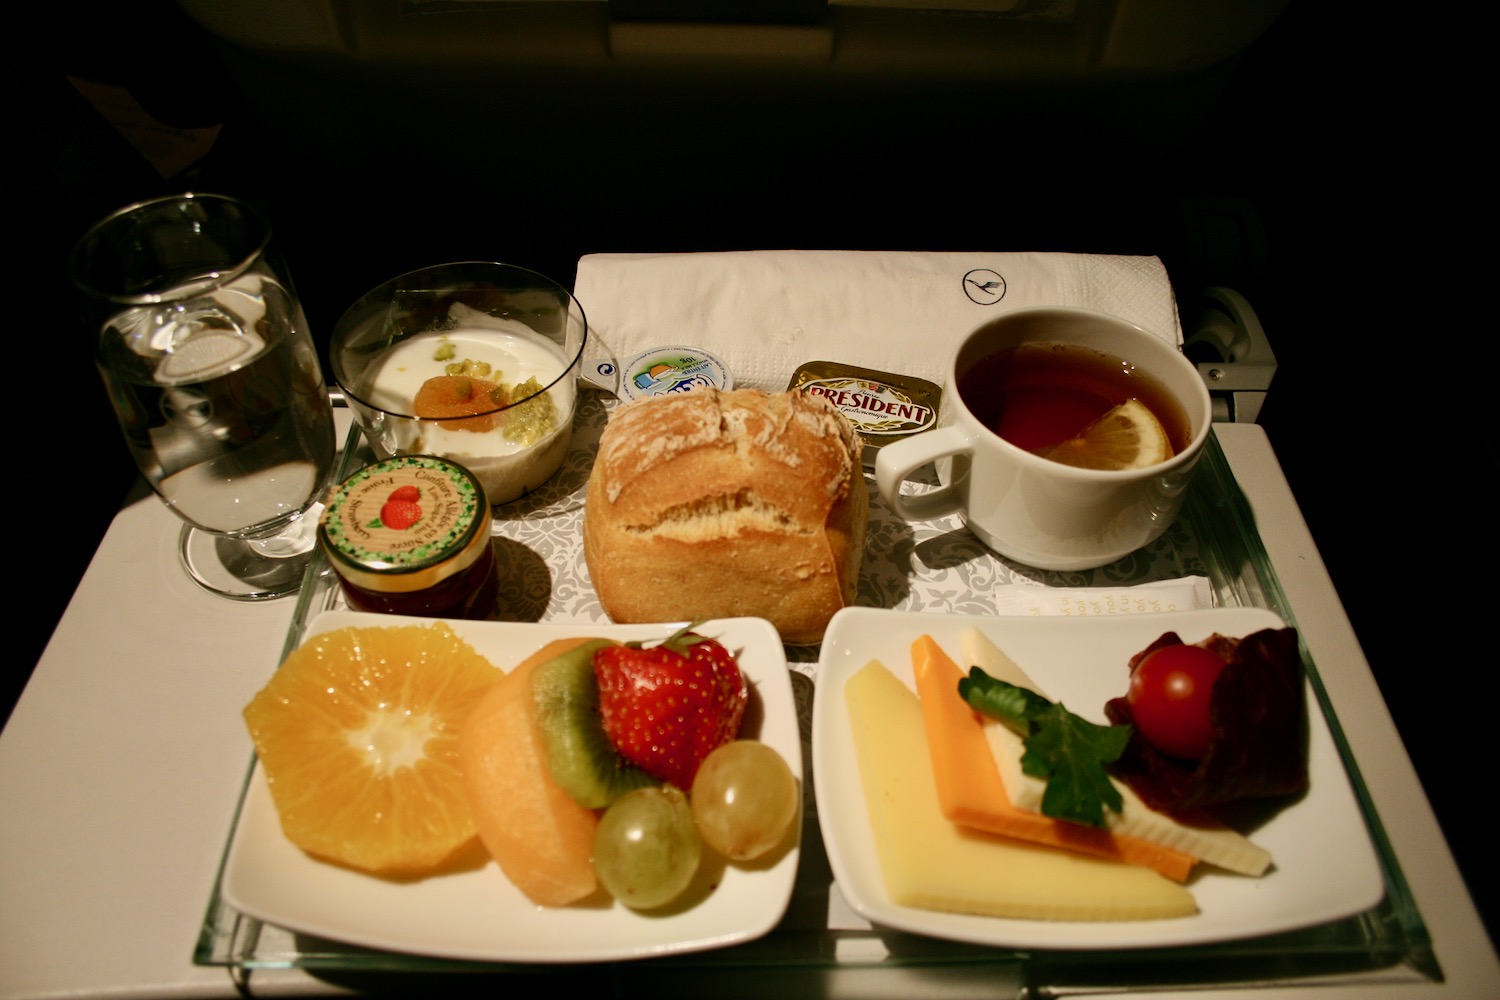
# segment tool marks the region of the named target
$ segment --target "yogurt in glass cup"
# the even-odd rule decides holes
[[[437,455],[467,467],[481,481],[492,506],[508,503],[540,487],[560,468],[570,445],[578,389],[577,378],[589,332],[583,309],[563,285],[526,268],[494,262],[468,261],[423,268],[384,282],[351,305],[336,325],[329,347],[331,370],[377,459],[412,454]],[[435,416],[417,405],[423,386],[436,378],[460,385],[469,378],[477,394],[460,415]]]

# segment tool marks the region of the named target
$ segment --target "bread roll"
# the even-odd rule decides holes
[[[861,445],[849,420],[825,399],[796,391],[769,394],[759,389],[707,390],[640,400],[617,409],[604,430],[588,487],[583,525],[586,561],[605,612],[618,623],[692,621],[722,617],[750,616],[770,619],[788,644],[818,643],[833,613],[854,603],[868,517],[868,495],[861,464]]]

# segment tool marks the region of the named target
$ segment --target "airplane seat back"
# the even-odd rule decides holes
[[[1192,141],[1243,51],[1282,14],[1284,0],[767,0],[175,0],[208,34],[263,136],[246,155],[299,220],[301,251],[327,270],[344,260],[356,274],[334,292],[349,301],[391,274],[445,260],[480,257],[527,264],[567,281],[580,253],[773,247],[1142,250],[1085,238],[1101,217],[1143,204],[1157,183],[1192,171]]]

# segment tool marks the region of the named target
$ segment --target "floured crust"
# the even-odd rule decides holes
[[[817,643],[834,611],[854,603],[868,517],[868,496],[860,461],[861,445],[848,419],[823,398],[795,391],[771,394],[753,388],[726,392],[710,389],[629,403],[614,412],[604,432],[589,483],[583,524],[586,560],[603,607],[614,621],[625,623],[749,616],[768,618],[791,644]]]

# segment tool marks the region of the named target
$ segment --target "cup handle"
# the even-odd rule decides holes
[[[971,452],[971,445],[960,427],[950,425],[921,433],[885,446],[877,453],[875,472],[877,489],[887,505],[906,521],[922,521],[934,519],[961,510],[960,498],[953,483],[923,494],[903,495],[901,490],[903,483],[925,464],[940,458]]]

